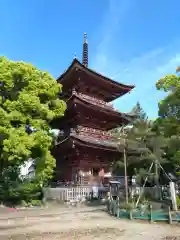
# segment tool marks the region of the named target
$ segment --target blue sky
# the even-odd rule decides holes
[[[0,0],[0,55],[4,55],[13,60],[20,60],[32,63],[39,68],[50,72],[54,77],[58,76],[69,66],[75,54],[80,61],[82,58],[82,51],[83,33],[87,31],[89,46],[89,67],[123,83],[136,85],[136,89],[130,93],[115,102],[115,107],[121,111],[126,112],[130,111],[138,100],[151,119],[157,116],[158,102],[165,94],[155,89],[155,83],[161,77],[169,73],[174,73],[176,66],[180,64],[180,33],[179,29],[180,9],[180,0],[145,0],[90,0],[92,1],[72,0],[21,0],[17,1],[11,0]]]

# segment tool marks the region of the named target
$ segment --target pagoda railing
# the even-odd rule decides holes
[[[100,99],[94,98],[96,97],[89,96],[85,94],[81,93],[77,93],[77,92],[73,90],[73,94],[87,101],[90,101],[92,104],[103,107],[104,108],[109,109],[115,111],[116,111],[112,104],[113,103],[108,103]]]
[[[85,127],[78,125],[75,129],[71,129],[71,134],[74,135],[74,134],[77,135],[87,138],[91,139],[93,138],[99,141],[101,141],[105,144],[107,144],[116,145],[120,152],[123,150],[125,144],[127,149],[136,150],[143,153],[147,152],[147,150],[142,143],[132,140],[129,139],[125,140],[123,136],[119,136],[119,138],[118,138],[111,133],[106,131],[102,131],[102,130]],[[126,144],[125,142],[126,140]]]
[[[112,133],[105,131],[101,131],[103,130],[96,129],[85,127],[79,125],[79,126],[76,127],[76,129],[71,129],[71,133],[74,133],[80,135],[93,137],[102,138],[108,139],[115,140],[115,138]]]

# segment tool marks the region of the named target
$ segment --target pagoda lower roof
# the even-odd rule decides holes
[[[124,149],[122,144],[122,147],[119,146],[117,141],[111,140],[107,140],[96,138],[91,136],[81,135],[75,133],[71,133],[70,136],[60,142],[56,144],[56,147],[62,147],[67,144],[71,146],[73,146],[74,145],[87,147],[94,148],[101,150],[117,152],[118,154],[118,152],[122,153]],[[128,154],[139,154],[139,153],[136,148],[132,148],[134,147],[128,149]]]
[[[109,140],[105,140],[97,138],[96,138],[89,136],[75,135],[74,134],[70,136],[77,142],[78,140],[79,142],[79,144],[85,144],[83,143],[94,145],[94,147],[98,147],[97,146],[117,151],[117,143],[114,141]]]
[[[77,81],[86,81],[85,85],[96,86],[97,86],[97,88],[101,90],[104,89],[104,91],[108,94],[104,94],[108,96],[103,97],[109,102],[131,91],[135,86],[133,85],[128,85],[120,83],[102,75],[91,69],[86,67],[82,64],[76,59],[74,59],[68,68],[57,80],[57,81],[63,85],[63,91],[66,92],[70,89],[72,89],[76,82]],[[79,77],[79,73],[77,72],[85,73],[86,75],[87,76],[83,78],[83,80]]]

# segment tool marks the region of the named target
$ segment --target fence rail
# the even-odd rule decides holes
[[[77,187],[66,187],[48,188],[44,189],[44,196],[46,200],[56,200],[64,202],[68,201],[77,200],[75,201],[80,201],[88,196],[90,196],[91,190],[92,189],[88,186],[79,186]],[[104,191],[99,190],[99,196],[100,198],[104,198],[106,195],[106,189],[104,189]]]
[[[47,200],[52,200],[67,201],[76,200],[84,198],[88,195],[90,194],[90,188],[88,187],[59,187],[57,188],[46,188],[44,192],[45,198]]]

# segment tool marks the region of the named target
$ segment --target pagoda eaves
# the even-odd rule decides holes
[[[101,135],[94,137],[96,136],[90,136],[87,131],[87,133],[83,131],[76,132],[78,131],[72,131],[68,137],[62,141],[57,142],[56,146],[60,145],[59,146],[57,149],[61,150],[62,148],[65,149],[67,146],[68,150],[70,147],[75,148],[78,146],[82,146],[88,148],[94,148],[105,151],[105,152],[109,151],[111,152],[112,151],[116,153],[119,152],[123,152],[123,144],[121,148],[120,146],[118,151],[117,152],[118,142],[117,144],[117,139],[112,137],[108,139],[108,138],[100,136]],[[137,151],[136,146],[132,146],[134,145],[128,147],[128,153],[129,155],[134,154],[139,154]]]
[[[122,113],[116,110],[115,110],[113,106],[104,102],[100,100],[94,99],[90,97],[80,93],[73,92],[73,94],[67,101],[68,108],[66,112],[64,117],[59,119],[59,120],[54,121],[54,127],[56,128],[62,126],[69,121],[74,122],[74,118],[76,118],[76,122],[79,124],[86,126],[90,126],[96,128],[98,127],[104,130],[110,130],[110,129],[118,127],[118,126],[127,125],[128,123],[133,121],[134,116],[130,114],[126,113]]]
[[[131,91],[135,86],[133,85],[126,85],[113,80],[98,73],[85,66],[76,59],[74,59],[68,69],[56,80],[63,85],[63,92],[68,96],[70,96],[73,89],[77,90],[78,92],[91,94],[95,95],[99,94],[99,99],[103,99],[103,100],[108,102],[112,101],[121,96]]]

